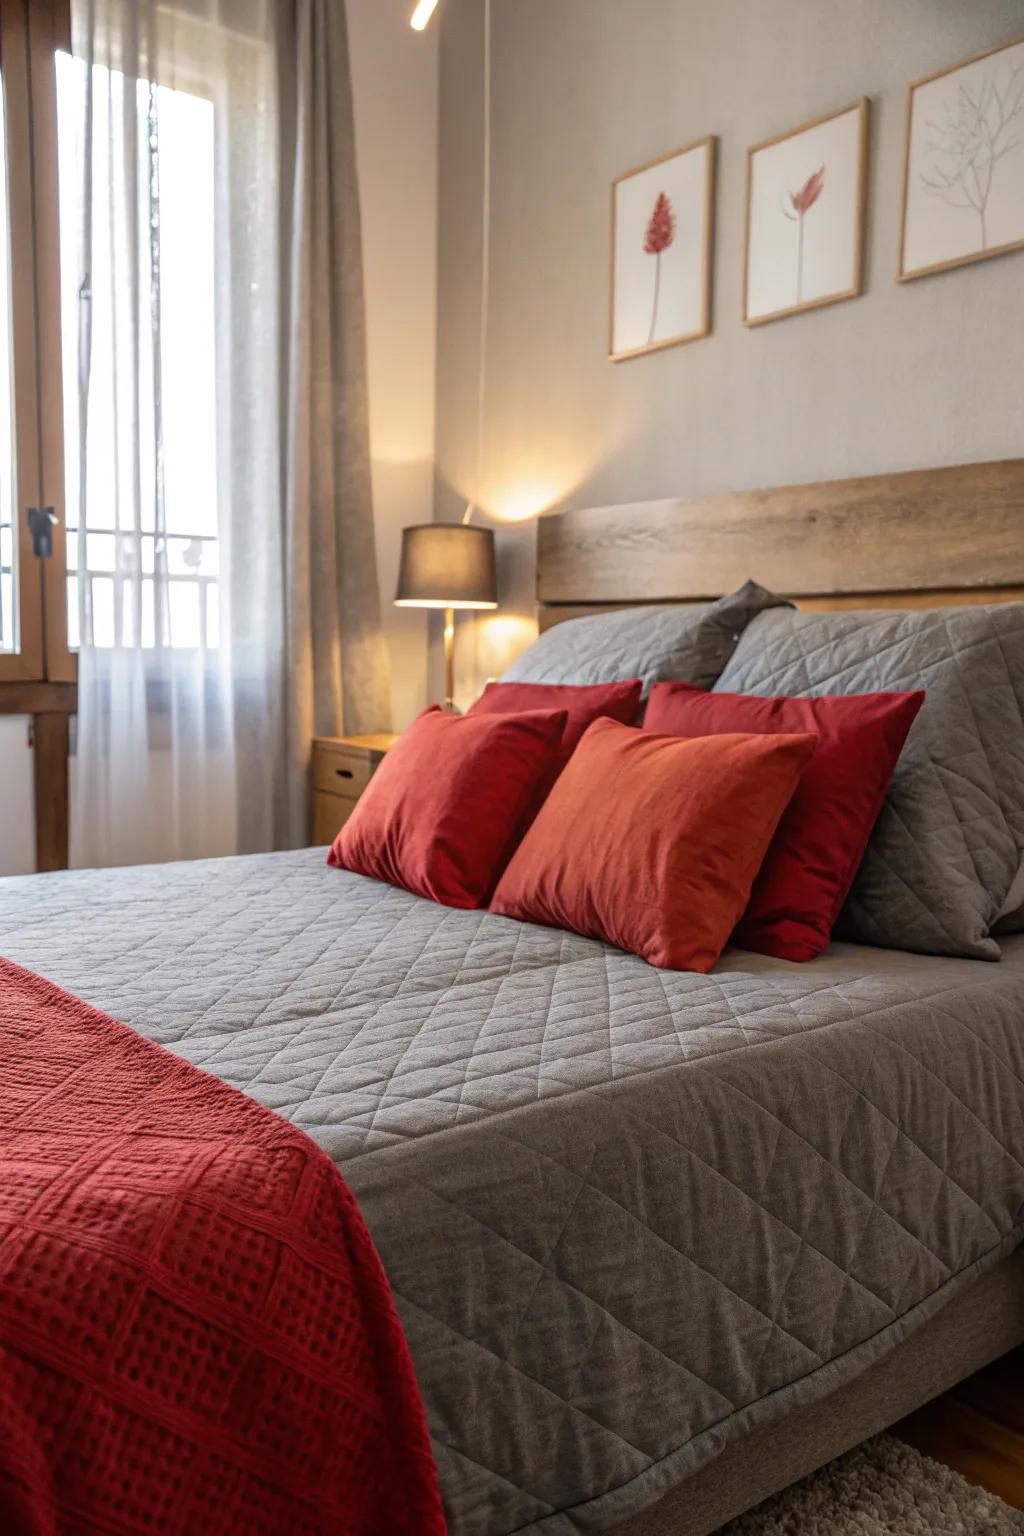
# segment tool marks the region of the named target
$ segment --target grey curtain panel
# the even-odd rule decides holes
[[[72,839],[77,863],[119,863],[301,845],[307,841],[312,735],[386,729],[390,722],[387,654],[381,629],[370,476],[361,236],[345,14],[343,0],[73,0],[74,52],[60,91],[65,309],[64,369],[77,383],[77,409],[69,411],[69,503],[79,526],[113,542],[79,539],[80,705]]]
[[[304,792],[312,734],[385,730],[390,724],[387,654],[381,627],[370,472],[365,319],[360,217],[345,6],[338,0],[281,0],[276,11],[281,153],[282,291],[285,325],[282,397],[282,500],[285,522],[285,636],[290,665],[285,681],[285,737],[287,752],[274,846],[293,846],[305,837],[307,811]]]

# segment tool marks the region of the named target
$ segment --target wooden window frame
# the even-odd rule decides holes
[[[0,714],[29,714],[33,722],[37,870],[66,868],[68,849],[68,771],[69,715],[75,710],[76,659],[67,646],[62,399],[56,52],[70,47],[70,0],[2,0],[0,7],[0,57],[5,93],[10,209],[14,374],[19,651],[0,656]],[[55,516],[52,554],[44,559],[35,556],[25,513],[29,506],[52,508]]]

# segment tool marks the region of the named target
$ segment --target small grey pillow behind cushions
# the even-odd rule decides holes
[[[501,682],[585,685],[641,678],[645,697],[654,681],[685,681],[710,689],[729,660],[744,629],[757,614],[786,602],[749,580],[740,589],[710,604],[630,608],[567,621],[548,629],[501,675]]]
[[[1009,908],[1024,857],[1024,603],[914,611],[880,610],[828,613],[766,612],[747,630],[717,685],[719,690],[759,694],[839,694],[924,688],[927,696],[896,769],[885,804],[836,932],[837,936],[927,953],[998,959],[993,928],[1020,928],[1023,912]]]

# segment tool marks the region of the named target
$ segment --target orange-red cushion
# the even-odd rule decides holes
[[[721,735],[699,740],[682,740],[633,729],[603,718],[589,728],[507,868],[490,903],[492,911],[601,938],[662,968],[706,972],[713,966],[743,910],[770,839],[818,738],[812,735]]]
[[[824,950],[861,862],[903,745],[924,699],[924,691],[857,695],[779,698],[707,692],[687,684],[663,683],[652,688],[644,723],[653,732],[691,737],[746,731],[771,733],[816,732],[819,743],[783,816],[734,938],[736,943],[753,951],[799,962],[813,958]]]
[[[472,717],[447,714],[435,706],[421,714],[384,758],[328,854],[327,863],[384,881],[445,905],[469,909],[484,905],[514,848],[524,832],[558,761],[566,715],[564,710]]]
[[[562,742],[562,756],[567,761],[588,727],[599,718],[606,717],[631,725],[638,713],[643,685],[639,678],[625,681],[587,685],[488,682],[482,694],[468,710],[468,715],[542,709],[566,709],[567,721]]]

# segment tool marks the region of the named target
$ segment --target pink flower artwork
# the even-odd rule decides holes
[[[656,258],[654,291],[648,345],[653,342],[656,328],[661,284],[661,258],[663,251],[673,244],[676,232],[676,219],[671,200],[665,192],[659,192],[643,241],[643,252]]]
[[[786,192],[789,208],[784,199],[782,210],[786,217],[798,223],[797,272],[797,304],[803,301],[804,231],[804,222],[807,214],[821,196],[825,182],[826,167],[824,162],[818,170],[812,173],[797,192]]]

